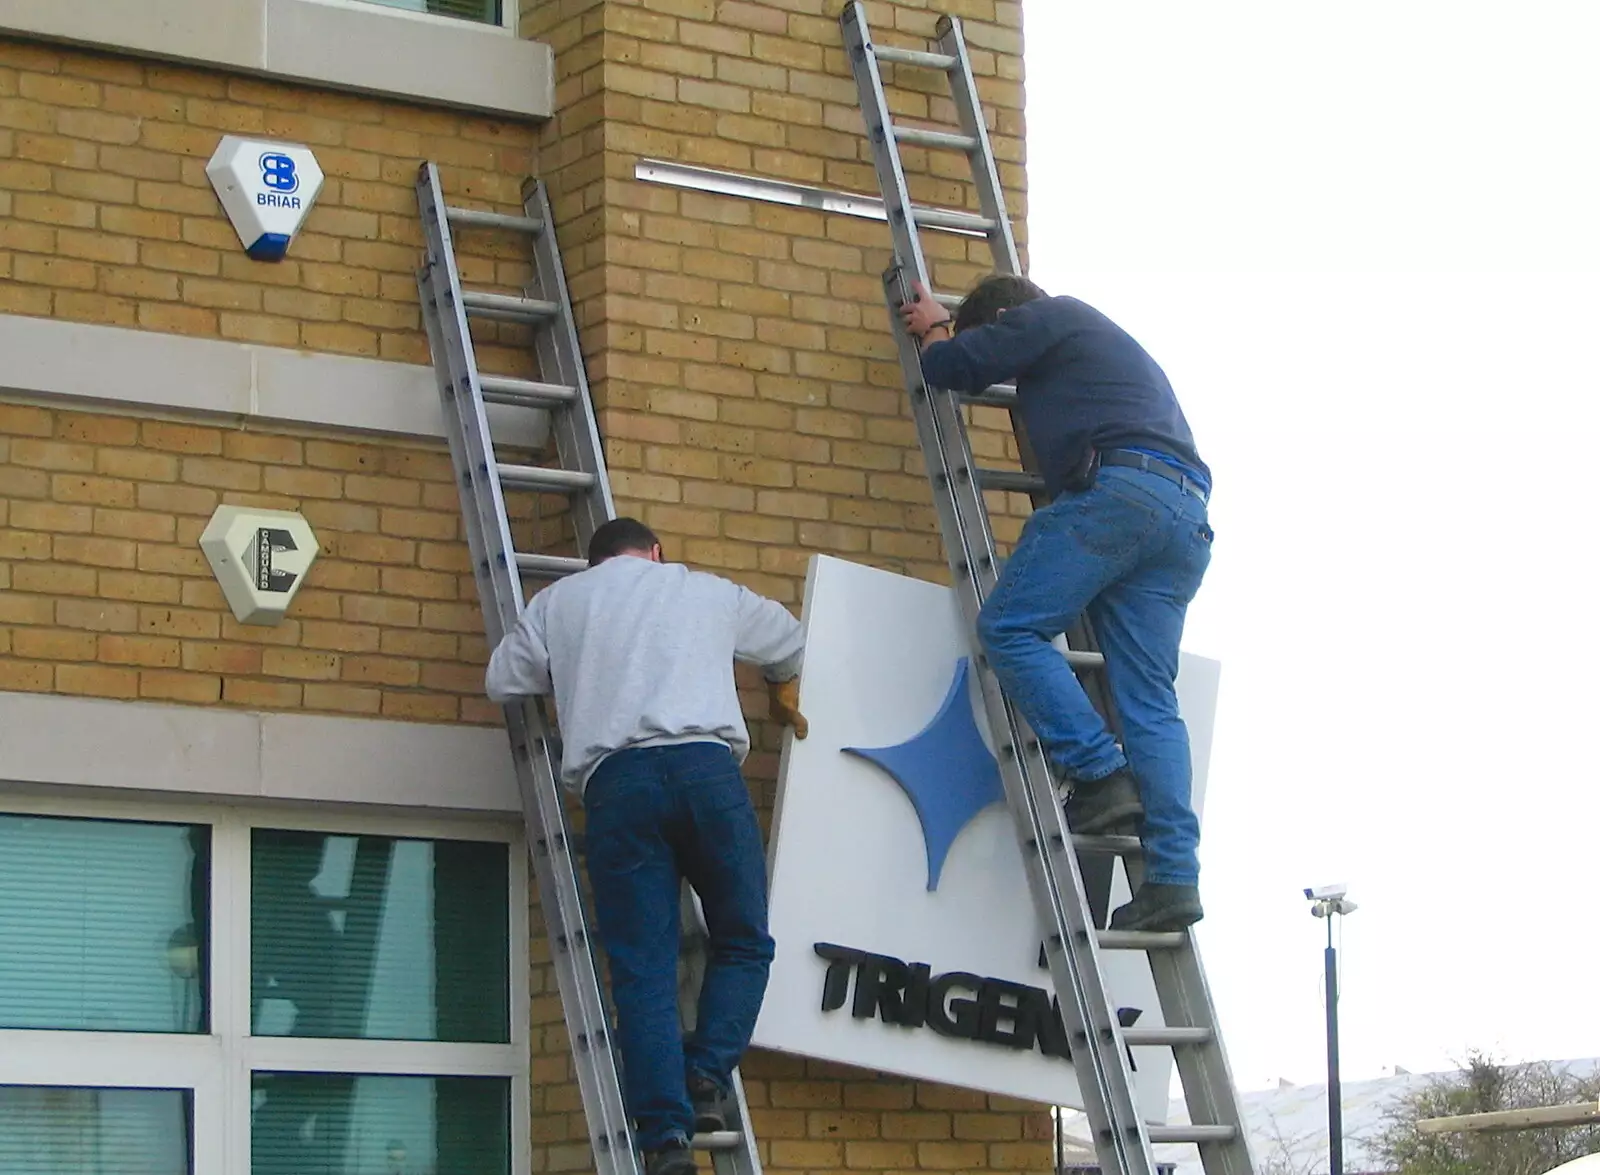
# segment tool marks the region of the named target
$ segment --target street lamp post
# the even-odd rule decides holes
[[[1327,921],[1327,943],[1325,951],[1326,1033],[1328,1077],[1329,1160],[1328,1175],[1344,1175],[1343,1160],[1342,1094],[1339,1073],[1337,961],[1333,935],[1333,918],[1355,912],[1357,904],[1346,899],[1347,888],[1340,884],[1304,889],[1305,897],[1313,903],[1311,912],[1313,916]]]

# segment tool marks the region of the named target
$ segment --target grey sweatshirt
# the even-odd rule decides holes
[[[750,745],[732,673],[735,659],[763,665],[769,681],[787,681],[800,671],[802,628],[784,607],[721,577],[621,554],[551,585],[533,597],[517,624],[492,653],[486,676],[487,695],[497,703],[553,692],[563,737],[562,783],[578,793],[604,757],[620,749],[698,741],[721,741],[743,762]]]

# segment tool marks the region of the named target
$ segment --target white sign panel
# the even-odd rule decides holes
[[[225,135],[207,165],[207,175],[249,256],[258,260],[276,261],[283,258],[314,202],[324,179],[313,153],[304,146]]]
[[[200,538],[200,544],[234,614],[241,623],[269,625],[278,624],[303,583],[320,547],[307,521],[296,513],[219,505]]]
[[[805,600],[806,654],[799,701],[811,724],[806,741],[788,740],[780,773],[771,855],[771,929],[778,948],[754,1042],[761,1047],[1057,1105],[1082,1106],[1048,972],[1040,961],[1041,938],[1010,814],[1004,803],[955,595],[947,588],[819,556],[811,564]],[[1203,794],[1219,665],[1184,654],[1179,689],[1193,744],[1196,803]],[[1146,960],[1139,953],[1107,952],[1108,981],[1125,1025],[1157,1026],[1163,1023]],[[1150,1121],[1165,1120],[1171,1071],[1171,1050],[1132,1049],[1140,1104]],[[1092,902],[1119,904],[1129,896],[1120,864],[1107,858],[1085,878]]]

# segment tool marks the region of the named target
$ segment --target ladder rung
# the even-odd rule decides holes
[[[1151,1126],[1147,1128],[1151,1142],[1157,1144],[1223,1142],[1234,1140],[1237,1133],[1233,1126],[1206,1124],[1204,1125],[1185,1125]]]
[[[521,406],[542,407],[555,407],[575,403],[577,396],[577,388],[571,386],[544,383],[502,376],[480,376],[480,386],[485,400],[489,402]]]
[[[1207,1044],[1213,1039],[1212,1030],[1201,1027],[1153,1027],[1144,1029],[1132,1028],[1123,1030],[1122,1038],[1125,1045],[1132,1046],[1170,1047]]]
[[[580,471],[533,466],[496,464],[496,472],[503,484],[514,488],[567,493],[586,490],[592,487],[596,480],[593,474]]]
[[[530,217],[447,206],[445,210],[448,221],[454,225],[519,231],[537,235],[543,231],[543,223]]]
[[[742,1142],[742,1137],[739,1132],[729,1130],[698,1134],[693,1137],[692,1146],[696,1149],[715,1151],[729,1151],[738,1149]]]
[[[972,393],[963,393],[960,397],[963,403],[978,406],[986,406],[1006,408],[1015,408],[1017,401],[1017,394],[1014,386],[1001,384],[991,386],[980,392]]]
[[[984,490],[995,490],[1031,494],[1042,492],[1044,488],[1043,478],[1038,475],[1022,472],[975,468],[974,472],[977,484]]]
[[[947,55],[882,45],[872,44],[872,51],[880,61],[917,66],[948,72],[956,68],[958,63],[955,57]]]
[[[912,219],[919,227],[985,233],[993,232],[998,226],[996,221],[978,214],[914,206],[911,210]]]
[[[1136,855],[1142,851],[1142,845],[1137,837],[1125,836],[1083,835],[1073,834],[1072,839],[1073,846],[1080,852],[1099,853],[1119,855]]]
[[[1117,950],[1140,951],[1181,949],[1187,941],[1187,935],[1183,932],[1153,932],[1101,930],[1096,933],[1099,944],[1102,950]]]
[[[544,322],[557,318],[560,309],[556,302],[506,295],[463,291],[462,304],[467,311],[480,317],[516,321]]]
[[[946,309],[955,309],[959,307],[964,300],[964,296],[957,294],[936,293],[934,296],[936,302]]]
[[[586,570],[588,566],[587,560],[578,558],[515,552],[514,557],[518,569],[542,578],[555,579]]]
[[[972,152],[978,150],[980,143],[975,137],[961,134],[924,128],[898,126],[893,128],[894,137],[899,142],[912,145]]]

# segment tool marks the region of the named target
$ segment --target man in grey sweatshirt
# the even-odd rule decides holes
[[[763,665],[775,714],[804,739],[807,725],[797,709],[797,682],[802,650],[802,628],[784,607],[720,577],[664,563],[656,535],[636,520],[616,519],[597,529],[588,548],[589,568],[541,590],[492,654],[486,680],[488,696],[499,703],[553,692],[563,737],[562,782],[582,797],[587,817],[587,861],[600,934],[609,958],[627,1098],[650,1175],[690,1175],[696,1168],[687,1142],[694,1133],[723,1128],[732,1072],[750,1041],[766,986],[774,945],[767,928],[765,856],[756,815],[739,767],[750,747],[732,671],[735,659]],[[685,877],[700,897],[709,933],[709,953],[692,1040],[683,1039],[677,1008],[680,890]]]

